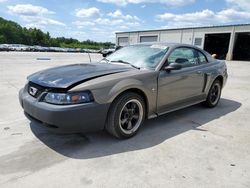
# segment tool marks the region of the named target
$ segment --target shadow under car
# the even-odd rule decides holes
[[[151,120],[146,120],[140,131],[135,137],[125,140],[118,140],[103,132],[84,134],[57,134],[49,132],[37,125],[39,123],[32,121],[29,123],[32,131],[37,138],[50,148],[59,153],[70,158],[83,159],[93,158],[106,156],[125,152],[138,150],[152,147],[161,143],[170,138],[190,130],[207,131],[199,127],[205,124],[235,111],[241,107],[241,103],[231,100],[222,98],[220,102],[216,108],[207,108],[197,105],[173,112],[167,114]]]

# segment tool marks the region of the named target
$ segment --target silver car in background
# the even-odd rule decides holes
[[[218,104],[221,95],[221,91],[227,80],[227,70],[225,62],[214,59],[206,52],[194,46],[181,44],[159,43],[144,43],[124,47],[118,50],[97,63],[88,63],[71,65],[58,67],[38,72],[28,77],[28,82],[25,86],[19,93],[20,102],[27,116],[34,121],[38,121],[44,127],[52,131],[72,133],[73,132],[84,132],[102,130],[104,129],[117,138],[129,138],[136,134],[143,123],[144,119],[154,118],[160,115],[192,105],[202,103],[208,107],[214,107]]]

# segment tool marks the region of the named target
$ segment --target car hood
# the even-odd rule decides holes
[[[110,64],[106,63],[89,63],[87,64],[76,64],[57,67],[40,71],[29,76],[28,77],[27,79],[32,82],[39,85],[46,87],[53,88],[61,88],[65,89],[71,86],[88,80],[107,75],[112,74],[118,73],[126,71],[133,70],[134,69],[125,65]]]

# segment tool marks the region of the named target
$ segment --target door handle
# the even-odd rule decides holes
[[[199,74],[202,74],[202,71],[198,71],[195,73]]]

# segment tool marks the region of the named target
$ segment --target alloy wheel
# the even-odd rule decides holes
[[[210,96],[210,100],[212,104],[216,104],[218,101],[220,97],[221,91],[220,85],[221,84],[218,83],[214,84],[211,90]]]
[[[130,134],[136,131],[139,127],[143,119],[143,109],[142,105],[140,101],[136,99],[131,99],[133,100],[129,100],[123,107],[120,113],[119,120],[119,125],[122,131],[126,134]]]

